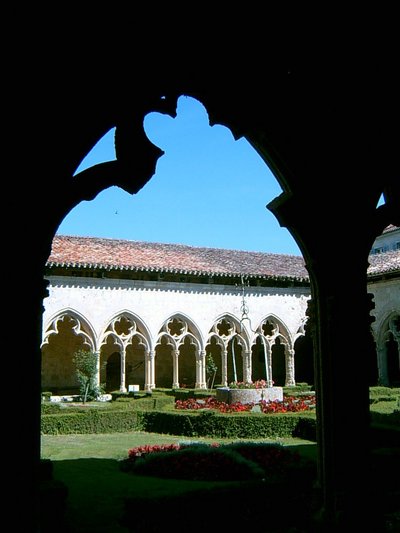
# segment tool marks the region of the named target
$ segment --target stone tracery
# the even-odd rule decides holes
[[[105,382],[107,387],[107,380],[111,379],[107,374],[111,372],[108,361],[112,359],[115,361],[113,374],[115,373],[115,369],[119,370],[119,390],[123,392],[127,391],[126,380],[133,380],[137,373],[136,370],[140,367],[145,368],[145,363],[149,356],[150,347],[149,340],[146,336],[140,329],[135,318],[128,313],[121,313],[112,319],[102,335],[99,345],[99,384],[103,381],[100,376],[101,368],[105,363],[106,369]],[[113,383],[118,382],[118,378],[114,376]],[[118,347],[117,352],[113,351],[113,347]],[[101,366],[100,361],[103,363]]]

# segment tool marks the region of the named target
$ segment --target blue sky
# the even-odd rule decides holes
[[[67,235],[93,236],[165,243],[176,243],[197,246],[300,255],[300,250],[288,230],[280,227],[275,217],[265,206],[283,191],[265,163],[245,139],[235,141],[229,129],[221,125],[209,126],[207,111],[201,103],[191,97],[179,97],[176,119],[157,113],[151,113],[145,117],[144,126],[148,138],[165,152],[158,162],[155,175],[137,194],[131,195],[115,186],[103,191],[93,200],[82,202],[67,215],[59,227],[57,233]],[[103,161],[115,159],[113,140],[113,129],[97,144],[83,161],[77,171]]]

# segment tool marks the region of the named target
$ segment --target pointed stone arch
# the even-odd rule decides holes
[[[116,337],[121,338],[121,340],[125,340],[134,336],[138,336],[147,350],[151,350],[152,340],[150,330],[142,319],[136,314],[127,310],[123,310],[114,314],[107,322],[100,336],[100,340],[99,345],[101,346],[108,335],[113,335]]]
[[[47,325],[44,326],[43,333],[43,337],[41,347],[49,343],[51,336],[59,334],[59,327],[58,323],[69,319],[75,323],[72,327],[74,334],[78,336],[82,336],[85,346],[92,350],[96,350],[96,337],[95,332],[88,319],[77,311],[71,308],[67,308],[59,312],[48,321]]]
[[[237,336],[241,345],[248,350],[250,345],[250,338],[248,332],[243,326],[240,320],[234,315],[230,313],[225,313],[218,316],[214,321],[208,333],[208,339],[212,336],[218,336],[225,345],[235,336]]]
[[[288,328],[282,319],[273,314],[268,314],[259,324],[256,329],[252,345],[252,371],[253,379],[261,379],[254,377],[260,373],[266,376],[261,378],[267,380],[270,386],[273,384],[282,386],[284,385],[288,386],[295,385],[294,366],[294,351],[292,341],[292,337]]]
[[[283,320],[274,314],[269,314],[262,320],[261,320],[256,330],[257,333],[264,335],[266,339],[270,344],[273,343],[276,338],[280,337],[283,343],[289,347],[292,347],[292,340],[289,328],[287,326]]]
[[[181,312],[174,312],[163,322],[160,328],[158,338],[161,333],[167,333],[179,344],[180,340],[187,334],[191,334],[198,345],[198,349],[201,350],[204,348],[204,343],[203,336],[200,329],[192,318],[185,313]]]
[[[205,363],[205,354],[203,338],[200,330],[192,319],[185,314],[180,312],[172,313],[163,323],[158,334],[155,350],[155,373],[157,386],[178,388],[182,387],[197,388],[206,388]]]
[[[44,329],[42,345],[41,346],[42,354],[41,381],[42,389],[51,391],[55,394],[79,393],[79,383],[76,376],[76,371],[73,362],[73,354],[79,350],[96,351],[96,339],[94,330],[88,320],[81,314],[73,309],[64,309],[50,319]]]
[[[148,389],[151,382],[151,372],[149,368],[149,360],[151,356],[151,338],[149,330],[139,316],[129,311],[125,310],[115,314],[108,322],[101,335],[99,343],[100,371],[99,382],[105,384],[106,391],[119,390],[126,393],[128,385],[137,385],[141,388]]]
[[[30,222],[26,234],[35,244],[35,253],[31,254],[32,296],[26,303],[25,315],[30,328],[26,334],[27,350],[36,355],[29,360],[28,374],[33,376],[28,393],[32,399],[27,407],[33,431],[27,431],[24,444],[33,472],[39,472],[40,444],[40,408],[36,377],[40,370],[38,348],[41,326],[38,319],[45,291],[41,281],[54,229],[71,206],[92,198],[106,187],[117,185],[133,193],[137,192],[154,172],[161,151],[149,142],[143,132],[143,115],[156,109],[174,116],[177,94],[197,95],[208,108],[211,124],[223,124],[230,128],[236,139],[244,135],[269,164],[285,191],[268,207],[296,239],[305,255],[311,277],[316,319],[315,354],[318,397],[319,484],[322,488],[324,523],[337,525],[337,515],[347,524],[355,523],[368,526],[375,506],[369,504],[371,491],[363,476],[369,463],[369,408],[365,372],[360,371],[358,358],[353,357],[353,338],[359,339],[360,352],[366,352],[370,343],[365,296],[365,263],[375,227],[399,220],[398,200],[399,192],[397,145],[389,125],[398,117],[396,72],[388,67],[393,63],[391,54],[384,48],[374,56],[355,54],[345,46],[337,62],[328,58],[322,69],[319,55],[299,62],[297,54],[275,53],[267,73],[263,65],[264,48],[258,53],[251,49],[261,68],[248,69],[248,62],[238,62],[235,49],[227,59],[223,74],[203,65],[213,63],[216,55],[194,57],[193,68],[186,73],[169,61],[166,71],[156,68],[152,57],[144,56],[138,69],[141,87],[135,99],[124,76],[105,78],[102,69],[81,69],[82,83],[69,92],[70,104],[67,112],[60,106],[56,121],[54,103],[46,99],[46,88],[51,80],[56,102],[61,102],[67,76],[76,72],[77,62],[60,61],[58,67],[66,76],[54,76],[50,58],[38,58],[43,76],[38,77],[38,99],[34,107],[42,111],[37,118],[28,101],[26,109],[34,119],[25,123],[34,132],[41,123],[44,133],[50,120],[53,134],[47,136],[46,153],[48,164],[41,167],[41,179],[24,182],[27,193],[34,192],[35,201],[28,203],[26,217]],[[117,160],[92,167],[79,180],[71,179],[71,172],[93,144],[114,124],[118,126],[116,138]],[[347,290],[349,306],[343,307],[343,282],[338,276],[336,256],[350,230],[360,227],[361,238],[346,248]],[[353,382],[353,409],[345,414],[341,408],[343,359],[349,375],[358,377]],[[41,154],[43,135],[19,135],[19,154],[35,146],[33,152]],[[26,247],[15,240],[14,262],[22,276],[26,270]],[[36,474],[21,489],[21,501],[37,501]],[[351,96],[363,90],[372,109],[367,117]],[[366,74],[375,70],[382,74],[380,84],[368,84]],[[360,442],[360,454],[348,454],[348,442]],[[386,202],[375,216],[373,210],[382,190]],[[347,79],[352,90],[339,90],[336,80]],[[18,197],[22,183],[18,180],[8,180]],[[54,195],[54,176],[66,194]],[[343,323],[353,324],[338,337],[337,332]],[[355,505],[352,496],[356,490],[361,504]],[[36,525],[37,503],[30,514]],[[96,91],[99,99],[82,97]],[[369,186],[360,189],[360,175]],[[324,239],[317,238],[321,226],[324,230]],[[238,90],[244,78],[246,82],[245,90]],[[335,149],[340,136],[341,150]],[[343,203],[343,190],[349,194]],[[199,71],[204,75],[199,85]],[[36,160],[29,159],[30,169]],[[304,124],[310,134],[304,135]],[[115,48],[116,57],[123,58]]]
[[[251,380],[250,351],[250,341],[248,333],[242,325],[239,319],[232,314],[225,313],[218,316],[214,321],[209,331],[208,335],[206,348],[213,357],[218,368],[217,373],[217,381],[223,386],[227,386],[230,382],[237,381],[243,381],[248,382]]]

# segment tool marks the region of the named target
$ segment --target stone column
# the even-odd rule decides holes
[[[127,392],[125,380],[126,371],[125,367],[126,365],[126,348],[124,345],[121,350],[120,359],[121,363],[120,364],[121,368],[120,379],[120,391],[122,392]]]
[[[222,385],[226,387],[228,385],[227,374],[227,350],[225,345],[224,347],[221,351],[222,361]]]
[[[251,366],[251,350],[244,350],[242,351],[243,359],[243,378],[244,382],[249,383],[253,382],[252,381]]]
[[[173,359],[173,379],[172,388],[179,388],[179,351],[177,348],[176,350],[172,350],[171,354]]]
[[[155,388],[154,377],[154,358],[155,354],[154,350],[150,351],[146,350],[145,353],[145,382],[144,387],[145,391],[150,391]]]
[[[268,344],[267,360],[268,366],[268,380],[267,378],[268,387],[272,387],[274,386],[272,372],[272,353],[270,345]]]
[[[201,389],[207,389],[206,376],[206,351],[201,349],[196,355],[196,382],[195,387]]]
[[[343,202],[344,191],[334,185],[337,174],[359,174],[365,181],[369,171],[366,165],[362,170],[358,166],[362,158],[357,158],[357,164],[350,168],[347,163],[334,168],[325,166],[324,170],[329,169],[323,180],[316,180],[318,190],[310,197],[306,190],[300,190],[292,197],[282,195],[268,206],[277,216],[279,221],[296,235],[304,253],[309,276],[312,300],[313,342],[317,410],[318,479],[322,502],[319,515],[323,524],[333,526],[329,531],[354,530],[373,527],[372,523],[377,517],[370,487],[365,481],[370,474],[369,366],[365,362],[372,352],[371,317],[371,303],[367,294],[367,282],[368,254],[377,230],[372,204],[360,215],[357,211],[357,224],[362,230],[360,238],[348,239],[354,225],[354,213],[357,205],[357,191],[353,190],[353,197]],[[317,234],[316,229],[320,224],[324,229],[323,236]],[[351,447],[357,443],[357,453],[351,453]],[[324,190],[325,183],[330,183],[331,187]],[[316,177],[321,170],[316,164]],[[350,394],[346,387],[347,382],[351,388]],[[329,202],[323,200],[329,193]],[[348,403],[351,394],[351,409]],[[354,147],[350,142],[351,149],[354,154]],[[312,215],[305,218],[305,212]]]
[[[295,365],[294,356],[294,349],[293,349],[286,347],[285,352],[286,374],[285,386],[294,386],[295,384],[295,380],[294,363]]]
[[[323,512],[327,522],[336,524],[337,530],[355,528],[357,523],[366,524],[366,512],[372,521],[374,510],[368,486],[363,480],[369,476],[370,461],[369,456],[369,409],[368,367],[361,355],[371,353],[368,334],[370,326],[368,315],[369,311],[365,280],[365,265],[358,265],[353,258],[347,262],[347,276],[351,283],[346,284],[346,298],[341,297],[343,286],[333,269],[329,276],[322,276],[318,284],[318,299],[315,303],[318,326],[314,346],[316,373],[317,417],[317,436],[319,447],[319,468],[323,502]],[[348,408],[348,396],[345,385],[348,379],[351,383],[351,409]],[[348,443],[359,443],[356,454],[351,453]],[[358,340],[356,354],[354,350],[354,338]],[[360,500],[354,500],[354,494],[359,494]],[[352,324],[351,330],[342,325]]]
[[[97,387],[100,387],[101,379],[100,370],[101,372],[100,365],[100,355],[101,355],[99,350],[98,350],[94,352],[96,355],[97,360],[96,363],[96,383]]]

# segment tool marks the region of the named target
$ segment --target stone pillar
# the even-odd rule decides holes
[[[144,391],[150,391],[155,388],[154,377],[154,358],[155,354],[154,350],[150,351],[146,350],[145,353],[145,378]]]
[[[100,355],[101,355],[99,350],[98,350],[93,353],[95,353],[97,358],[96,367],[96,383],[97,387],[100,387],[101,379],[100,370],[101,372],[100,365]]]
[[[251,353],[251,350],[242,350],[243,362],[243,378],[244,382],[249,383],[253,382],[252,381]]]
[[[171,354],[173,359],[173,379],[172,388],[179,388],[179,351],[177,348],[176,350],[172,350]]]
[[[227,373],[227,350],[225,345],[224,347],[221,351],[222,363],[222,386],[224,386],[224,387],[228,386]]]
[[[286,375],[285,382],[285,386],[295,386],[295,380],[294,363],[295,365],[294,356],[294,349],[293,349],[286,347],[285,352]]]
[[[196,382],[195,387],[201,389],[207,389],[206,374],[206,350],[202,350],[196,353]]]
[[[278,220],[296,236],[304,254],[310,281],[312,299],[313,339],[317,409],[318,480],[322,504],[319,514],[322,524],[332,527],[329,531],[352,531],[371,528],[380,529],[373,524],[377,514],[370,485],[364,481],[369,478],[370,460],[369,365],[364,363],[372,352],[371,317],[371,303],[367,295],[367,279],[368,255],[376,230],[376,222],[373,218],[375,206],[371,203],[361,214],[357,211],[357,225],[363,230],[357,238],[347,241],[356,219],[354,215],[357,204],[357,191],[353,191],[352,199],[343,201],[344,191],[334,185],[337,173],[349,173],[363,175],[364,180],[369,171],[366,166],[360,174],[360,168],[355,166],[350,169],[347,163],[336,168],[329,167],[328,174],[323,180],[316,180],[319,196],[315,190],[312,197],[306,195],[306,189],[300,189],[291,197],[283,195],[267,205],[277,216]],[[315,233],[319,224],[325,229],[322,235]],[[332,186],[328,190],[323,189],[328,181]],[[357,453],[352,453],[353,446],[357,446]],[[349,408],[349,394],[351,394],[351,408]],[[329,193],[329,202],[323,201]],[[338,257],[345,258],[343,264]]]
[[[127,392],[125,380],[126,370],[125,365],[126,367],[126,348],[124,345],[121,350],[120,359],[121,363],[120,364],[121,368],[120,379],[120,391],[123,392]]]
[[[371,348],[368,343],[370,325],[367,317],[368,311],[365,278],[365,267],[357,269],[354,260],[352,265],[350,259],[347,263],[347,276],[351,283],[346,284],[346,297],[344,301],[342,291],[343,287],[335,272],[331,270],[331,275],[320,281],[318,288],[317,315],[318,325],[314,348],[316,371],[317,417],[317,438],[319,446],[319,467],[323,504],[323,514],[327,522],[333,524],[339,529],[348,527],[355,528],[357,523],[363,524],[367,522],[365,514],[367,506],[370,520],[374,511],[368,486],[364,480],[369,477],[369,406],[368,367],[363,358],[363,354],[370,353]],[[349,409],[348,396],[345,385],[348,380],[351,385],[351,409]],[[351,452],[352,443],[358,443],[356,454]],[[359,339],[356,351],[354,347],[354,338]],[[344,326],[351,323],[351,332]],[[356,500],[354,494],[360,495]]]

